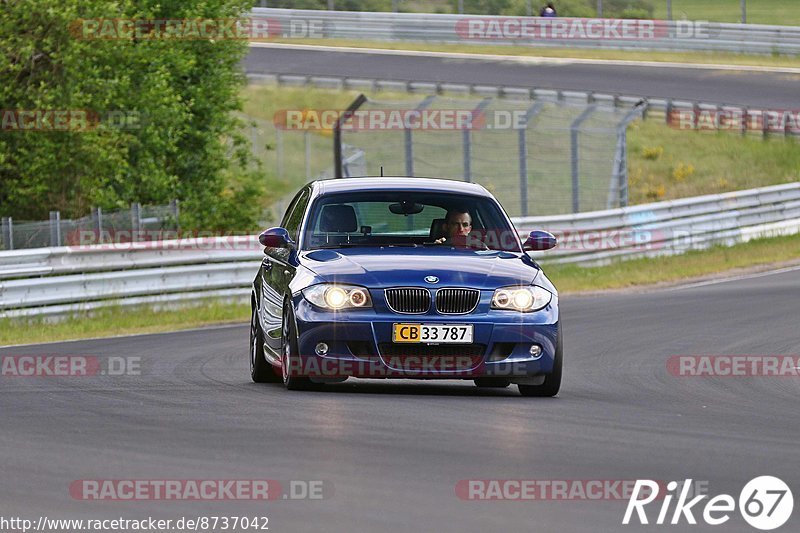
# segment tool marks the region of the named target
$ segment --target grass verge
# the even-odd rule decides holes
[[[770,265],[800,258],[800,235],[755,240],[730,247],[717,247],[701,251],[694,251],[678,256],[630,260],[599,267],[582,267],[574,265],[544,265],[547,274],[555,283],[562,295],[579,292],[644,287],[662,283],[670,283],[739,269]],[[135,311],[114,308],[101,311],[92,316],[76,316],[62,322],[48,323],[40,319],[24,320],[0,319],[0,345],[36,343],[128,334],[144,334],[200,327],[213,324],[230,323],[246,323],[249,318],[249,305],[225,304],[212,303],[206,306],[164,311],[157,311],[142,309]]]
[[[672,12],[673,18],[678,19],[704,20],[721,22],[738,23],[741,19],[741,9],[740,2],[733,0],[705,0],[701,2],[694,0],[672,0]],[[794,25],[800,24],[800,9],[796,0],[751,0],[746,3],[746,10],[747,22],[753,24]],[[666,18],[666,1],[662,0],[653,1],[654,9],[654,19]]]
[[[250,316],[250,303],[243,304],[211,302],[205,305],[188,307],[179,309],[160,310],[144,307],[132,309],[118,307],[102,309],[90,314],[78,314],[59,322],[49,322],[41,318],[21,319],[0,319],[0,346],[19,344],[42,343],[86,338],[155,333],[229,323],[243,323],[248,321]]]
[[[531,57],[587,59],[700,64],[705,65],[723,65],[800,68],[800,57],[794,56],[743,54],[724,52],[692,52],[641,51],[581,48],[552,48],[511,45],[422,43],[408,42],[395,42],[348,39],[278,39],[269,41],[278,43],[357,48],[373,48],[377,49],[434,52]]]
[[[652,119],[633,123],[628,131],[628,160],[630,203],[637,204],[709,194],[720,193],[792,182],[800,180],[800,146],[795,138],[743,136],[729,132],[709,132],[681,130],[669,127],[660,120]]]

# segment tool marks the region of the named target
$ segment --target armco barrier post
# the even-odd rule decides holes
[[[62,244],[60,221],[60,211],[50,211],[50,245],[53,247],[60,247]]]
[[[5,250],[14,250],[13,235],[13,221],[11,217],[3,217],[0,221],[0,235],[3,241]]]

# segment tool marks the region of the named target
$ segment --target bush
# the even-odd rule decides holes
[[[83,216],[94,205],[107,209],[126,208],[131,202],[166,205],[172,198],[181,200],[187,229],[251,229],[256,219],[243,197],[259,191],[251,165],[232,112],[241,108],[239,93],[244,80],[239,66],[248,49],[244,40],[164,40],[80,39],[74,33],[78,19],[154,19],[237,18],[252,7],[250,0],[206,0],[202,2],[147,0],[30,0],[4,3],[0,26],[0,100],[4,109],[31,110],[91,110],[105,116],[112,111],[133,119],[134,126],[121,128],[103,121],[92,131],[0,131],[0,213],[20,219],[46,219],[50,210],[61,210],[64,217]]]
[[[649,13],[646,9],[638,8],[626,8],[619,14],[619,18],[626,19],[652,19],[652,9]]]

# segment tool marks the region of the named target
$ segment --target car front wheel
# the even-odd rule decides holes
[[[257,310],[254,304],[252,307],[250,337],[250,368],[252,380],[257,383],[279,383],[281,379],[271,364],[266,361],[264,353],[263,333],[257,318]]]
[[[557,395],[560,389],[562,376],[563,346],[562,340],[561,327],[559,326],[557,338],[557,343],[552,373],[545,376],[544,382],[540,385],[530,385],[518,384],[518,388],[521,395],[527,397],[551,397]]]
[[[316,388],[316,384],[312,382],[309,378],[301,374],[297,334],[294,323],[294,316],[290,305],[287,304],[284,308],[282,326],[281,352],[282,374],[283,383],[288,390],[307,390]]]

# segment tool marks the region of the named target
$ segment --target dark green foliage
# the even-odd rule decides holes
[[[246,40],[187,40],[79,39],[80,19],[114,18],[153,19],[237,18],[253,6],[249,0],[206,0],[189,2],[177,0],[0,0],[0,109],[90,110],[106,118],[113,112],[132,121],[123,127],[105,120],[89,131],[0,131],[0,214],[23,220],[46,219],[49,209],[61,210],[64,217],[83,216],[94,205],[107,209],[126,208],[130,203],[165,204],[174,198],[182,201],[183,226],[187,229],[251,229],[259,214],[257,177],[253,171],[249,156],[237,134],[237,121],[231,113],[240,109],[239,93],[243,82],[239,64],[247,49]]]

